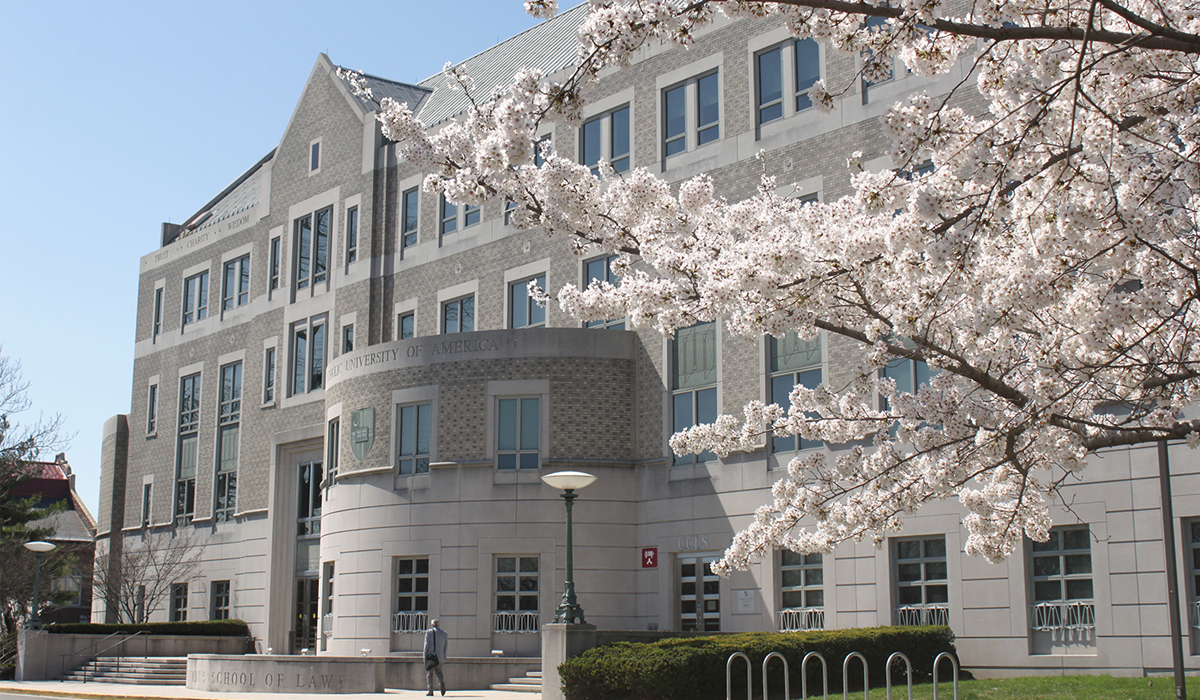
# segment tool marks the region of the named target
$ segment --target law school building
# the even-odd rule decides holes
[[[453,656],[540,655],[540,626],[552,619],[565,579],[565,515],[561,493],[540,481],[546,473],[577,469],[599,477],[574,502],[575,582],[588,622],[609,630],[781,631],[937,623],[953,628],[963,665],[980,676],[1079,671],[1137,675],[1171,667],[1156,448],[1109,451],[1092,459],[1082,482],[1065,488],[1049,543],[1030,543],[999,566],[964,554],[963,510],[953,501],[930,504],[881,546],[848,542],[825,556],[777,552],[744,571],[720,579],[710,569],[798,451],[832,449],[796,438],[766,440],[757,450],[729,456],[673,456],[667,440],[676,430],[739,410],[747,400],[782,401],[796,383],[840,385],[850,377],[858,348],[838,338],[733,340],[716,320],[683,330],[672,340],[617,319],[584,324],[528,298],[530,279],[550,290],[614,278],[609,256],[575,254],[568,240],[510,226],[503,201],[463,208],[421,190],[423,175],[379,134],[372,103],[355,97],[322,53],[275,148],[229,168],[243,173],[180,224],[164,224],[158,246],[141,258],[131,411],[106,423],[96,566],[115,566],[126,553],[167,540],[192,545],[200,562],[161,602],[138,610],[149,621],[241,618],[249,623],[259,651],[347,656],[401,654],[421,649],[422,631],[435,616],[450,635]],[[858,87],[827,115],[813,110],[806,90],[818,76],[840,85],[855,79],[858,57],[790,38],[781,23],[722,20],[686,50],[657,45],[592,88],[581,125],[546,127],[552,148],[590,165],[606,158],[619,171],[645,167],[675,183],[706,172],[729,200],[754,194],[761,172],[755,153],[791,196],[833,200],[851,192],[845,156],[861,149],[871,168],[893,168],[878,117],[898,98],[914,91],[946,92],[968,69],[933,80],[896,70],[891,80]],[[1187,666],[1200,668],[1200,456],[1173,444],[1170,458]],[[584,5],[488,49],[464,63],[484,95],[525,64],[552,73],[569,70]],[[466,100],[439,75],[412,85],[367,75],[375,96],[406,102],[434,129],[465,111]],[[887,370],[915,387],[924,369],[907,362]],[[114,605],[97,592],[92,620],[114,619]]]

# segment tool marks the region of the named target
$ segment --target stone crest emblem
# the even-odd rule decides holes
[[[358,461],[363,461],[369,453],[373,445],[375,434],[375,408],[370,408],[351,411],[351,440],[352,452]]]

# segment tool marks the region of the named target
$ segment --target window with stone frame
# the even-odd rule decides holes
[[[209,271],[204,271],[187,278],[184,282],[181,326],[186,326],[207,317]]]
[[[805,554],[784,550],[780,551],[780,609],[778,615],[778,630],[782,632],[799,631],[813,629],[824,629],[824,601],[823,558],[821,553]]]
[[[210,620],[224,620],[230,618],[230,610],[231,594],[230,581],[226,580],[220,581],[213,581],[210,588],[211,592]]]
[[[249,304],[250,284],[250,258],[248,254],[225,262],[223,266],[222,312],[230,310],[238,306]]]
[[[1067,630],[1092,630],[1095,626],[1095,604],[1090,531],[1088,525],[1053,527],[1046,542],[1030,541],[1030,584],[1032,591],[1031,630],[1045,632],[1059,632]]]
[[[613,271],[612,266],[619,256],[615,254],[611,254],[590,259],[584,262],[584,278],[585,288],[590,287],[594,284],[607,283],[614,286],[619,285],[620,279]],[[625,330],[625,317],[619,318],[585,322],[585,327],[621,330]]]
[[[630,106],[627,104],[591,118],[583,124],[580,130],[580,162],[591,168],[593,174],[599,174],[599,162],[606,159],[617,173],[627,172],[631,166],[631,154]]]
[[[178,419],[177,463],[176,467],[174,517],[177,525],[189,525],[195,515],[195,493],[198,453],[198,435],[200,412],[201,375],[197,373],[181,378]]]
[[[670,156],[685,152],[718,140],[720,136],[720,89],[719,72],[715,70],[662,90],[662,106],[663,128],[662,157],[665,164]]]
[[[214,508],[214,519],[218,522],[232,521],[236,510],[240,441],[240,416],[242,381],[242,363],[238,361],[221,367],[220,376],[218,412],[217,459],[215,481]]]
[[[187,621],[188,593],[188,583],[183,582],[171,584],[170,593],[170,621],[175,622]]]
[[[533,282],[538,287],[544,290],[546,286],[546,276],[545,273],[509,284],[510,307],[509,312],[509,327],[513,329],[535,327],[544,327],[546,323],[546,309],[537,303],[529,292],[529,283]]]
[[[813,105],[810,92],[814,84],[821,79],[820,47],[813,38],[798,40],[790,40],[764,50],[755,55],[756,101],[757,122],[759,126],[810,109]]]
[[[401,196],[401,225],[400,244],[402,258],[405,250],[416,245],[418,241],[419,207],[419,188],[414,187],[404,192]]]
[[[402,476],[428,473],[431,456],[432,414],[432,403],[426,402],[397,406],[397,453],[396,457],[397,473]]]
[[[292,327],[290,383],[291,395],[300,395],[323,388],[327,351],[325,317],[321,316],[297,322]]]
[[[696,425],[710,423],[716,420],[718,414],[717,391],[717,339],[715,322],[702,322],[676,331],[676,337],[671,341],[672,430],[676,433]],[[708,450],[698,454],[674,455],[674,465],[684,465],[715,460],[716,455]]]
[[[469,295],[448,301],[442,303],[442,332],[446,334],[465,332],[471,332],[475,330],[475,295]]]
[[[949,622],[948,591],[948,569],[945,535],[928,537],[897,539],[892,540],[894,574],[895,614],[894,625],[943,625]]]
[[[540,445],[541,401],[540,397],[499,397],[497,401],[497,412],[498,418],[496,468],[502,470],[537,470],[540,466]]]
[[[770,379],[770,400],[786,412],[790,406],[789,396],[794,387],[799,386],[815,389],[822,383],[822,343],[820,335],[810,340],[801,340],[795,332],[790,332],[779,338],[768,336]],[[817,448],[823,445],[821,441],[805,439],[798,435],[782,437],[773,435],[769,437],[771,452],[775,453]]]
[[[297,291],[306,289],[315,290],[317,286],[327,281],[329,264],[329,242],[333,208],[329,206],[293,220],[293,235],[295,255],[295,287]]]
[[[356,262],[358,257],[359,231],[358,232],[359,220],[359,211],[358,206],[353,206],[348,208],[346,212],[345,243],[346,248],[345,257],[346,263],[349,264]]]

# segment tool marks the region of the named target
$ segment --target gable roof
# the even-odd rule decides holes
[[[473,94],[489,98],[495,89],[508,86],[517,72],[523,68],[539,69],[547,76],[575,64],[578,50],[578,28],[587,17],[588,3],[585,2],[492,47],[460,63],[474,81]],[[428,127],[452,118],[466,111],[470,104],[466,93],[448,88],[446,74],[442,72],[421,81],[418,86],[433,90],[416,114]]]
[[[399,103],[406,103],[413,110],[418,109],[422,100],[432,92],[432,88],[413,85],[391,80],[364,73],[362,77],[367,86],[371,89],[374,100],[381,100],[385,97],[389,97]],[[354,96],[367,112],[376,110],[377,106],[372,102],[364,97]]]

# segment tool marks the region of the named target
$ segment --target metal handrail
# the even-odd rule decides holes
[[[864,683],[864,700],[869,700],[869,677],[868,662],[864,655],[858,652],[852,652],[845,657],[843,664],[843,694],[844,698],[849,698],[849,684],[848,671],[851,660],[856,657],[861,661],[864,673],[863,677]]]
[[[892,683],[891,672],[892,662],[898,658],[904,661],[906,668],[908,700],[913,700],[913,668],[910,659],[903,652],[895,652],[887,658],[885,670],[885,683],[887,700],[892,700]]]
[[[813,607],[805,608],[787,608],[777,611],[778,621],[778,632],[789,632],[820,629],[824,629],[825,612],[823,608]]]
[[[747,700],[752,700],[752,664],[748,656],[742,652],[735,652],[727,658],[726,671],[726,700],[732,700],[732,664],[734,659],[739,657],[746,661]]]
[[[145,630],[139,630],[131,634],[126,632],[117,631],[95,642],[89,647],[81,651],[64,654],[60,654],[60,682],[63,682],[65,675],[65,657],[74,657],[90,653],[92,649],[107,640],[118,635],[125,635],[125,637],[117,642],[94,652],[93,659],[99,657],[103,652],[123,644],[133,637],[150,634]],[[86,669],[84,671],[84,683],[88,682],[88,677]],[[120,657],[118,654],[117,659],[117,670],[120,670]]]
[[[531,634],[538,633],[540,625],[540,615],[536,612],[520,612],[498,611],[493,613],[493,632],[504,634],[508,633]]]
[[[933,668],[933,700],[938,700],[938,671],[939,665],[943,657],[951,661],[953,673],[953,696],[954,700],[959,700],[959,690],[958,686],[959,676],[959,665],[956,658],[948,652],[942,652],[935,657]]]
[[[1031,629],[1035,631],[1089,631],[1095,629],[1095,607],[1093,602],[1085,601],[1054,601],[1035,603],[1032,607]]]
[[[813,651],[806,654],[802,661],[801,669],[802,679],[802,687],[801,698],[808,698],[807,685],[807,664],[813,656],[820,661],[822,669],[823,691],[823,696],[824,700],[828,700],[828,667],[823,655],[818,652]]]
[[[942,604],[921,604],[919,605],[906,605],[895,608],[896,626],[949,625],[949,606]]]
[[[786,658],[780,652],[771,652],[764,657],[762,664],[763,697],[767,698],[768,678],[768,664],[771,658],[779,658],[783,664],[785,689],[784,696],[785,700],[790,699],[790,684],[788,663]]]
[[[394,612],[392,618],[392,633],[420,633],[428,628],[428,612]]]

